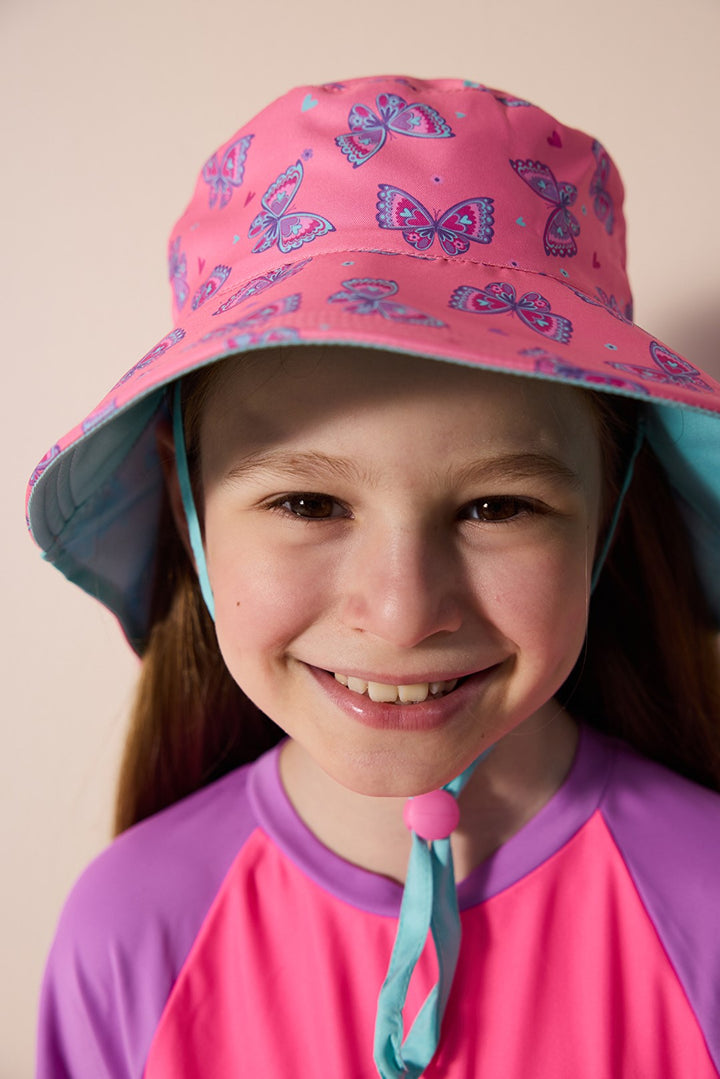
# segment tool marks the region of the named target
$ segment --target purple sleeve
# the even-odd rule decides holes
[[[246,796],[246,776],[244,768],[124,833],[83,873],[65,905],[47,964],[41,998],[36,1079],[141,1079],[153,1034],[175,980],[233,860],[255,826]]]
[[[654,764],[623,751],[618,754],[603,804],[603,814],[646,909],[680,981],[704,1035],[715,1066],[720,1068],[720,796]]]

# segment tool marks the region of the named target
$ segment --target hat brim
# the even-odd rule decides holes
[[[141,653],[147,634],[157,526],[163,479],[155,445],[155,431],[168,383],[222,358],[259,349],[307,345],[359,346],[406,353],[527,377],[540,378],[640,399],[649,405],[649,437],[684,505],[694,539],[699,568],[718,622],[720,609],[720,384],[630,321],[611,296],[585,294],[556,278],[524,270],[453,259],[376,251],[328,252],[313,255],[298,251],[258,277],[224,284],[181,318],[178,326],[129,370],[85,420],[54,445],[35,470],[28,489],[28,524],[47,560],[115,612],[132,646]]]

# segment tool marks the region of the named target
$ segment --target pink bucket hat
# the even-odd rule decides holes
[[[647,437],[663,463],[691,528],[701,575],[720,621],[720,384],[632,322],[632,301],[626,274],[622,183],[614,164],[599,141],[556,120],[528,102],[466,80],[372,77],[291,90],[243,127],[204,163],[188,208],[170,235],[169,273],[173,296],[174,328],[125,374],[87,418],[49,449],[29,480],[27,512],[30,529],[49,561],[115,612],[133,646],[141,652],[147,633],[162,479],[155,446],[155,427],[166,406],[168,384],[203,365],[254,349],[307,344],[364,346],[413,354],[520,375],[574,383],[643,400],[647,406]]]

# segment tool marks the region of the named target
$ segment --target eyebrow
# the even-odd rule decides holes
[[[370,482],[370,477],[351,460],[343,457],[332,457],[319,452],[271,450],[247,455],[235,463],[224,476],[224,483],[242,479],[255,472],[267,472],[292,478],[307,480],[309,476],[322,472],[327,475],[345,480],[364,480]]]
[[[569,466],[551,454],[535,452],[525,453],[510,453],[472,463],[459,471],[457,478],[462,482],[480,481],[485,482],[514,478],[521,479],[540,478],[560,483],[573,489],[581,485],[581,476]]]
[[[377,482],[377,475],[369,472],[348,458],[311,451],[270,450],[247,455],[233,465],[224,476],[223,483],[229,483],[246,478],[257,472],[264,472],[305,482],[311,479],[316,482],[318,475],[375,486]],[[581,486],[581,477],[571,467],[551,454],[537,452],[506,453],[495,457],[473,461],[456,472],[447,471],[447,482],[460,484],[497,482],[503,480],[541,478],[573,488]]]

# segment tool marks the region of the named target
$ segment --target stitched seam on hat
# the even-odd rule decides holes
[[[325,249],[310,255],[313,261],[325,256],[340,255],[367,254],[395,258],[399,257],[419,261],[495,269],[518,271],[552,280],[568,289],[574,288],[575,286],[549,272],[536,270],[522,265],[513,265],[506,262],[496,262],[465,258],[461,256],[411,254],[404,251],[393,251],[382,249],[360,247],[352,248]],[[257,271],[244,280],[236,277],[231,284],[227,284],[214,295],[218,298],[226,292],[237,291],[242,284],[251,281],[258,276],[262,276],[263,271]],[[298,263],[304,259],[298,258],[289,264]]]

